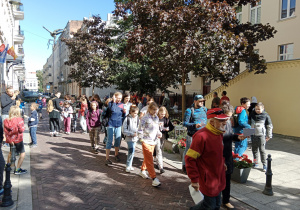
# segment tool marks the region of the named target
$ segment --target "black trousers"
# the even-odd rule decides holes
[[[226,186],[224,190],[222,192],[222,203],[225,204],[229,203],[230,196],[230,192],[231,178],[231,174],[226,174]]]
[[[59,118],[50,118],[49,122],[50,126],[50,132],[56,132],[54,131],[58,132],[60,131]]]

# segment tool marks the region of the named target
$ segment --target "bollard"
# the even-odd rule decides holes
[[[14,167],[14,170],[12,170],[12,173],[14,173],[16,169],[15,160],[16,162],[16,148],[14,143],[11,147],[11,166]]]
[[[265,188],[263,192],[263,194],[271,196],[273,195],[272,186],[272,176],[273,174],[271,168],[271,164],[272,158],[271,160],[271,156],[269,153],[267,160],[267,170],[265,174],[266,174],[266,183]]]
[[[6,179],[4,185],[4,194],[2,199],[2,203],[1,206],[3,207],[7,207],[13,205],[14,203],[12,199],[11,190],[12,184],[11,186],[10,176],[11,166],[10,168],[11,164],[9,163],[6,164],[6,170],[5,168],[6,174]]]

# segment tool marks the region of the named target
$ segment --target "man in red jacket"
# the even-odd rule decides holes
[[[225,131],[225,126],[229,117],[223,113],[222,109],[215,108],[209,110],[207,113],[207,118],[209,121],[205,127],[196,132],[193,136],[193,141],[185,157],[187,174],[191,180],[192,187],[196,190],[200,190],[204,196],[204,198],[200,203],[190,209],[219,209],[221,204],[221,193],[226,184],[225,175],[226,166],[224,162],[223,153],[223,134]]]

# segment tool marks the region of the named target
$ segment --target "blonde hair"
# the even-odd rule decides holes
[[[166,107],[162,106],[161,106],[158,111],[158,113],[163,112],[165,112],[165,118],[169,118],[169,115],[167,110]]]
[[[149,112],[151,109],[158,108],[158,106],[155,102],[151,102],[148,106],[147,112]]]
[[[20,112],[20,108],[17,106],[11,106],[10,110],[9,111],[9,119],[16,118],[17,117],[21,117]]]
[[[122,96],[122,93],[120,92],[115,92],[114,95],[116,97],[120,95]]]
[[[22,100],[16,100],[16,106],[18,106],[19,108],[21,101]]]
[[[105,105],[108,106],[109,102],[113,101],[112,100],[112,98],[108,98],[105,102]]]
[[[40,105],[36,103],[32,103],[31,106],[32,106],[36,109],[34,110],[38,109],[39,106]]]
[[[48,113],[52,112],[54,108],[53,103],[53,101],[51,100],[49,100],[47,106],[47,111]]]

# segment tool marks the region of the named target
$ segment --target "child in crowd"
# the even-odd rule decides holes
[[[59,121],[59,125],[60,131],[57,132],[59,132],[63,131],[64,119],[63,113],[61,113]],[[63,111],[64,107],[64,102],[62,101],[59,102],[59,106]]]
[[[252,137],[252,148],[254,163],[254,167],[257,168],[259,167],[258,160],[258,150],[260,151],[260,155],[261,161],[263,165],[263,171],[266,171],[267,168],[266,163],[266,155],[265,148],[266,142],[272,138],[272,131],[273,127],[271,119],[267,112],[264,111],[264,107],[263,103],[259,102],[255,107],[255,111],[252,111],[250,118],[251,127],[255,129],[255,133]]]
[[[100,111],[98,107],[98,103],[96,101],[92,101],[90,105],[91,105],[91,110],[89,110],[86,116],[86,121],[87,127],[89,131],[89,135],[92,149],[95,154],[98,154],[98,151],[97,151],[100,140],[100,128],[101,124],[100,119],[100,115],[101,115]]]
[[[31,143],[29,144],[31,148],[33,148],[37,147],[37,139],[36,134],[38,122],[38,114],[36,110],[39,108],[39,104],[35,103],[32,103],[30,107],[31,111],[31,115],[28,119],[28,123],[29,131],[31,139]]]
[[[137,105],[140,111],[143,107],[142,100],[142,98],[141,97],[138,97],[137,100],[138,105]]]
[[[129,113],[125,119],[123,123],[122,129],[125,136],[125,141],[127,142],[128,148],[128,152],[126,166],[126,172],[128,173],[133,170],[132,164],[134,156],[135,148],[137,140],[138,142],[138,138],[137,134],[139,121],[138,114],[139,110],[137,106],[133,105],[130,108]]]
[[[112,98],[108,98],[108,100],[107,98],[102,108],[101,120],[101,124],[103,128],[101,129],[104,131],[105,135],[103,142],[103,144],[106,144],[107,140],[107,129],[108,117],[106,116],[108,105],[112,100]]]
[[[74,97],[72,97],[71,100],[71,104],[73,111],[73,113],[71,121],[71,132],[76,132],[77,122],[77,112],[78,114],[77,109],[78,103]]]
[[[37,110],[36,111],[38,112],[39,118],[40,119],[44,118],[42,116],[43,103],[42,100],[42,96],[39,96],[37,100],[36,101],[37,104],[39,105]]]
[[[81,104],[80,107],[79,115],[80,121],[80,125],[83,131],[83,134],[86,134],[87,132],[86,118],[86,114],[88,110],[88,102],[85,96],[82,96],[80,99]]]
[[[64,106],[62,114],[64,118],[64,124],[65,132],[68,136],[70,134],[71,128],[71,121],[72,117],[73,109],[70,105],[71,104],[67,101],[65,101],[64,104]]]
[[[158,110],[158,106],[155,102],[151,102],[148,107],[148,111],[145,116],[141,118],[141,121],[139,125],[138,134],[139,139],[141,139],[143,151],[144,158],[141,169],[140,176],[141,176],[145,179],[149,178],[147,171],[146,173],[146,169],[148,170],[149,174],[153,181],[152,182],[152,186],[156,187],[161,185],[161,184],[157,177],[155,172],[153,158],[153,153],[155,148],[157,137],[159,140],[162,136],[162,134],[159,129],[159,119],[157,115],[156,114]]]
[[[43,97],[42,100],[43,107],[46,107],[46,97]]]
[[[178,104],[179,103],[175,102],[173,108],[174,113],[178,113],[179,112],[178,109]]]
[[[27,173],[27,170],[21,168],[21,166],[25,157],[25,152],[23,140],[23,133],[25,129],[23,120],[20,116],[20,108],[17,106],[12,106],[9,111],[9,118],[5,119],[4,122],[4,131],[6,139],[6,142],[10,144],[11,148],[14,144],[16,148],[16,152],[20,153],[20,154],[16,169],[15,168],[14,174],[17,175],[23,174]],[[11,151],[8,155],[7,163],[10,163],[11,159]]]
[[[154,158],[155,161],[157,156],[157,164],[161,174],[165,172],[165,171],[163,168],[163,155],[162,157],[163,148],[165,140],[167,140],[169,136],[168,137],[168,132],[173,130],[175,128],[169,119],[169,115],[167,109],[163,106],[159,108],[158,112],[159,124],[159,129],[161,133],[162,131],[162,138],[158,139],[155,148],[155,149],[153,154]]]

